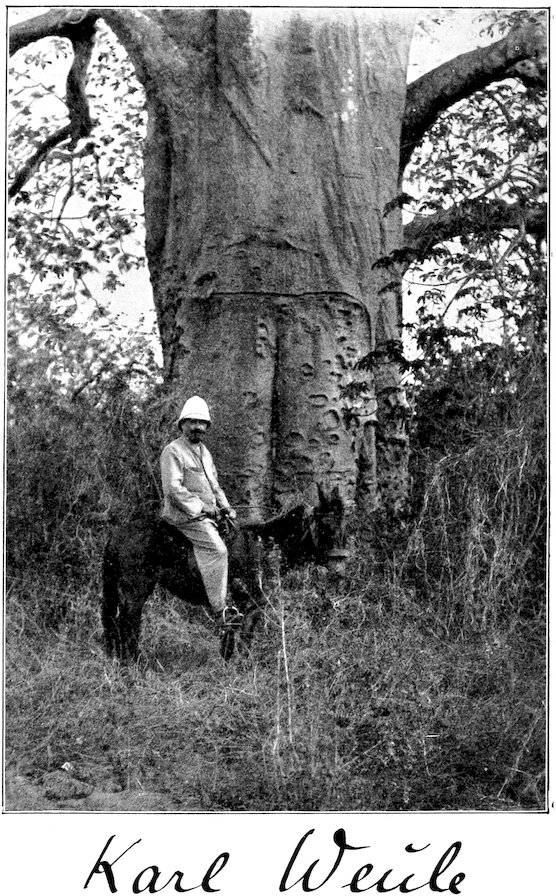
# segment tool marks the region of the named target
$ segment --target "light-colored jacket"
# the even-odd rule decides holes
[[[214,515],[217,508],[229,509],[230,505],[218,481],[217,472],[209,450],[200,443],[201,456],[197,454],[186,437],[182,436],[165,447],[161,456],[161,472],[164,501],[162,516],[165,521],[179,527],[184,525],[207,514]]]

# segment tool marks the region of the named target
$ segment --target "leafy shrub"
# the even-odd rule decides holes
[[[545,357],[539,352],[524,352],[496,346],[485,345],[453,356],[449,365],[437,372],[419,394],[416,406],[413,467],[415,520],[406,562],[424,599],[442,607],[447,624],[455,619],[460,624],[482,627],[504,621],[519,613],[540,614],[544,613],[546,576],[546,444]]]

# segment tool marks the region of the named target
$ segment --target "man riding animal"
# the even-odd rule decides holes
[[[220,486],[211,455],[203,443],[210,421],[208,406],[197,395],[186,402],[178,420],[180,435],[163,450],[161,459],[164,505],[161,518],[139,515],[115,525],[107,541],[103,557],[101,614],[108,654],[127,664],[138,661],[143,607],[158,583],[171,594],[195,606],[204,606],[207,600],[225,624],[221,628],[220,652],[225,660],[233,655],[236,628],[244,647],[248,647],[262,611],[257,597],[261,597],[262,553],[266,544],[275,543],[288,566],[296,563],[337,561],[346,556],[344,504],[336,485],[329,494],[319,486],[317,503],[310,507],[303,502],[262,523],[247,523],[239,527],[230,549],[230,591],[245,617],[228,600],[228,552],[217,530],[221,515],[231,520],[236,516]],[[186,539],[194,554],[195,564],[190,564],[183,543]]]
[[[164,503],[162,513],[163,520],[175,527],[192,542],[195,558],[210,605],[226,627],[239,625],[243,617],[236,607],[228,603],[228,550],[218,531],[218,520],[223,517],[233,520],[236,516],[219,484],[217,473],[211,454],[204,444],[205,435],[211,424],[209,408],[203,399],[195,395],[186,401],[177,422],[181,435],[164,448],[160,461]]]

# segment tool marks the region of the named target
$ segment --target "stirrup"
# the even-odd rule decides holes
[[[222,623],[225,628],[236,628],[240,626],[244,619],[244,615],[235,606],[231,605],[225,607],[222,612]]]

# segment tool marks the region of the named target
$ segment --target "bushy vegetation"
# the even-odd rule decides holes
[[[6,767],[37,786],[63,766],[101,791],[156,792],[161,807],[176,810],[534,810],[544,806],[545,572],[544,363],[517,352],[503,366],[500,350],[460,353],[415,396],[413,503],[404,517],[353,519],[354,552],[344,580],[313,566],[275,576],[266,583],[267,609],[250,655],[222,662],[215,634],[205,616],[160,592],[149,606],[143,626],[141,667],[124,671],[104,656],[99,617],[99,561],[109,515],[130,513],[146,500],[156,503],[156,454],[167,433],[152,427],[164,414],[164,399],[152,396],[142,407],[124,391],[97,407],[42,408],[10,427],[9,557],[7,607]]]

